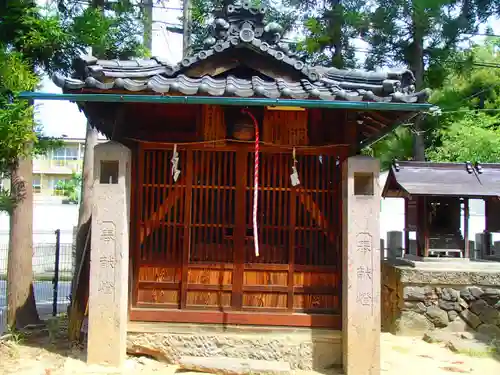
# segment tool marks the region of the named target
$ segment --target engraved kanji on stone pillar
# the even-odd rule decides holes
[[[126,358],[126,337],[127,327],[129,252],[130,162],[130,150],[121,144],[113,142],[96,145],[95,150],[92,219],[91,254],[89,306],[88,348],[87,361],[91,364],[107,365],[115,367],[122,367]]]
[[[380,375],[380,330],[381,326],[380,313],[380,229],[379,220],[380,206],[379,163],[376,159],[360,156],[355,156],[346,160],[343,165],[343,267],[343,291],[342,296],[343,318],[343,363],[345,375]]]

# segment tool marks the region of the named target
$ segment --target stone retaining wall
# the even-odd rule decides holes
[[[453,331],[460,331],[473,330],[500,338],[500,272],[479,270],[450,269],[450,265],[441,265],[447,270],[439,269],[421,269],[391,264],[386,262],[382,267],[382,329],[396,334],[407,335],[418,335],[436,329],[445,329]]]
[[[127,352],[148,355],[169,363],[178,363],[180,358],[185,356],[204,357],[221,357],[260,360],[289,363],[292,370],[321,370],[340,365],[342,361],[341,332],[317,329],[286,329],[261,327],[257,328],[247,327],[231,327],[200,325],[191,325],[129,322],[127,338]]]

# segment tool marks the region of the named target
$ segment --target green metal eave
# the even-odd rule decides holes
[[[319,108],[364,110],[387,111],[404,111],[417,112],[429,110],[433,105],[424,103],[400,103],[376,102],[344,101],[311,100],[295,99],[276,99],[252,97],[253,98],[230,97],[190,96],[183,96],[123,94],[109,93],[111,94],[99,94],[91,93],[85,94],[63,93],[23,92],[19,94],[19,98],[37,100],[63,100],[77,102],[108,102],[141,103],[182,104],[203,104],[241,106],[263,106],[286,107]]]

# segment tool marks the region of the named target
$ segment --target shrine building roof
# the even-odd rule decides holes
[[[357,70],[347,70],[310,65],[299,58],[282,39],[284,29],[276,22],[264,22],[265,8],[255,8],[247,1],[229,5],[212,24],[212,35],[205,40],[203,50],[187,55],[179,64],[173,65],[159,58],[128,60],[100,60],[89,55],[75,62],[75,71],[73,77],[66,77],[56,73],[52,80],[67,93],[88,92],[103,94],[117,92],[148,94],[226,97],[286,99],[312,99],[328,101],[399,103],[411,104],[426,103],[430,90],[416,91],[414,74],[408,70],[385,72],[372,72]]]
[[[500,197],[500,164],[481,164],[461,163],[442,163],[407,161],[397,161],[392,165],[382,193],[382,197],[402,197],[410,195],[433,196],[476,197]]]

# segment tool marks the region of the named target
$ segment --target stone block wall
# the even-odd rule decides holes
[[[405,266],[398,266],[385,262],[382,267],[382,330],[402,335],[418,335],[436,329],[445,329],[453,331],[462,331],[473,330],[500,338],[500,272],[495,272],[480,270],[466,270],[440,269],[434,270],[413,268]]]
[[[179,359],[184,356],[205,357],[222,357],[271,361],[288,363],[293,370],[322,370],[340,365],[342,361],[341,332],[321,329],[296,329],[257,327],[217,326],[189,324],[191,325],[174,324],[129,322],[127,341],[127,351],[132,354],[143,354],[151,356],[168,363],[178,363]]]

